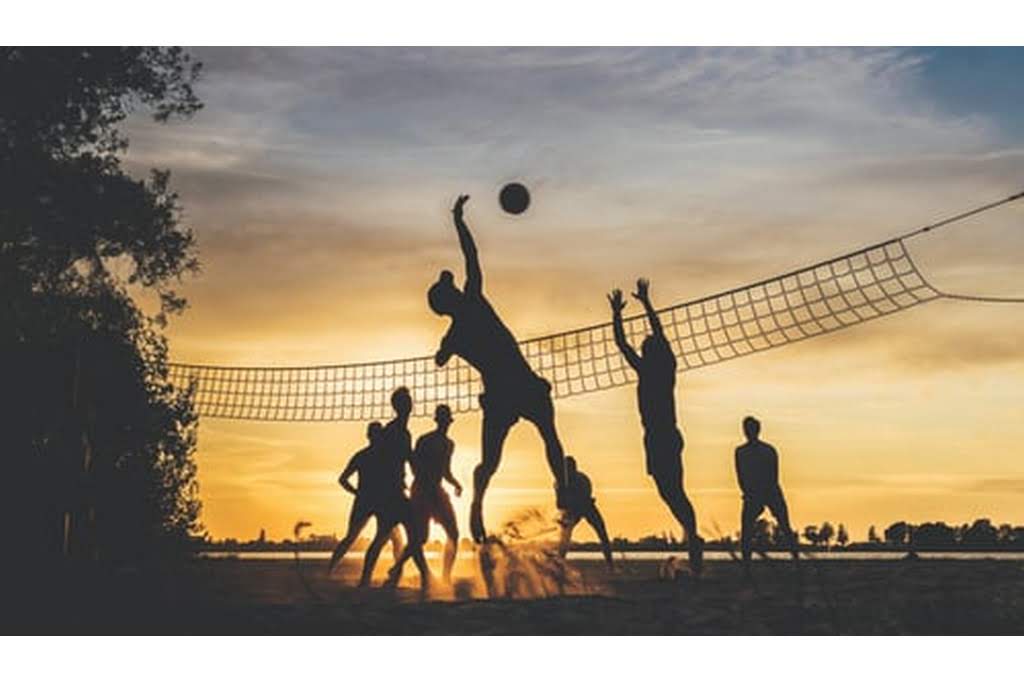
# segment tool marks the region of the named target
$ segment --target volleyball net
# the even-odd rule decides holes
[[[749,285],[660,309],[658,314],[681,373],[801,341],[892,314],[946,296],[928,283],[913,261],[904,241],[910,234]],[[444,367],[437,367],[432,355],[395,360],[311,367],[238,367],[170,363],[169,378],[178,389],[194,386],[194,404],[199,416],[262,421],[361,421],[385,418],[392,413],[388,397],[395,388],[405,386],[412,392],[415,416],[429,416],[437,404],[447,403],[454,412],[476,411],[482,387],[477,372],[456,356]],[[550,382],[554,398],[561,398],[604,390],[636,381],[615,344],[610,322],[520,341],[521,351],[534,370]],[[650,331],[644,314],[624,318],[625,335],[636,348]]]

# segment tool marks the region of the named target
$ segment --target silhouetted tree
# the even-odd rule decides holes
[[[973,522],[962,535],[961,542],[965,547],[974,548],[994,548],[997,544],[998,532],[989,519],[978,519]]]
[[[930,522],[914,526],[910,532],[912,545],[920,549],[939,549],[955,547],[957,542],[956,529],[942,522],[934,523]]]
[[[6,500],[17,512],[3,516],[24,554],[61,555],[68,522],[78,555],[125,558],[181,545],[197,527],[198,507],[194,457],[196,420],[189,396],[174,391],[167,379],[167,345],[161,331],[169,315],[182,311],[186,302],[171,288],[182,276],[198,268],[192,233],[181,226],[178,198],[170,189],[168,172],[154,171],[147,181],[128,176],[120,162],[129,142],[117,128],[131,112],[144,107],[160,122],[191,115],[201,106],[192,88],[200,66],[179,48],[0,48],[0,189],[0,357],[8,366],[0,386],[11,427],[5,435]],[[155,300],[155,310],[148,314],[139,303],[145,297]]]
[[[844,525],[841,522],[838,526],[836,534],[836,543],[841,547],[845,547],[849,541],[849,536],[847,531]]]
[[[819,528],[818,536],[821,543],[827,551],[830,542],[836,532],[830,522],[825,521]]]
[[[661,535],[653,534],[641,537],[638,541],[639,546],[647,548],[656,548],[661,549],[670,547],[667,539],[667,535],[663,534]]]
[[[868,531],[868,541],[872,543],[881,543],[882,539],[878,537],[875,525],[870,525]]]
[[[909,544],[911,527],[905,522],[901,521],[893,524],[886,528],[884,532],[884,536],[887,544],[897,547],[902,547]]]
[[[819,532],[817,526],[813,525],[809,525],[805,527],[803,534],[804,538],[812,545],[817,546],[820,542]]]

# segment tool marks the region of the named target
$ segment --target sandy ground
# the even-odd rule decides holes
[[[1024,563],[1004,560],[838,561],[755,561],[751,582],[735,561],[709,562],[699,580],[684,574],[674,580],[659,577],[660,562],[639,560],[624,562],[611,574],[600,562],[572,562],[573,580],[562,588],[567,594],[527,599],[488,599],[474,561],[459,559],[454,589],[439,587],[423,598],[412,564],[398,589],[356,589],[360,560],[345,560],[336,574],[327,578],[324,561],[302,561],[300,568],[290,561],[201,560],[159,577],[125,572],[97,589],[97,581],[63,579],[42,599],[31,599],[25,613],[7,612],[3,630],[8,633],[343,634],[1024,634]]]

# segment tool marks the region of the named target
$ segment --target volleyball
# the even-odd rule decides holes
[[[530,201],[530,196],[526,187],[522,184],[518,182],[513,182],[505,185],[500,192],[499,197],[499,202],[503,210],[509,214],[518,215],[523,213],[529,207]]]

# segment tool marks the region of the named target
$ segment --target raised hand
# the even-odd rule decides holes
[[[453,214],[456,219],[461,219],[463,214],[463,208],[465,204],[469,199],[469,195],[459,195],[456,201],[452,210]]]
[[[626,307],[627,303],[624,299],[622,291],[619,289],[614,289],[607,297],[613,313],[619,313]]]
[[[639,278],[636,284],[637,290],[631,295],[636,299],[642,302],[645,302],[649,300],[649,290],[650,282],[645,278]]]

